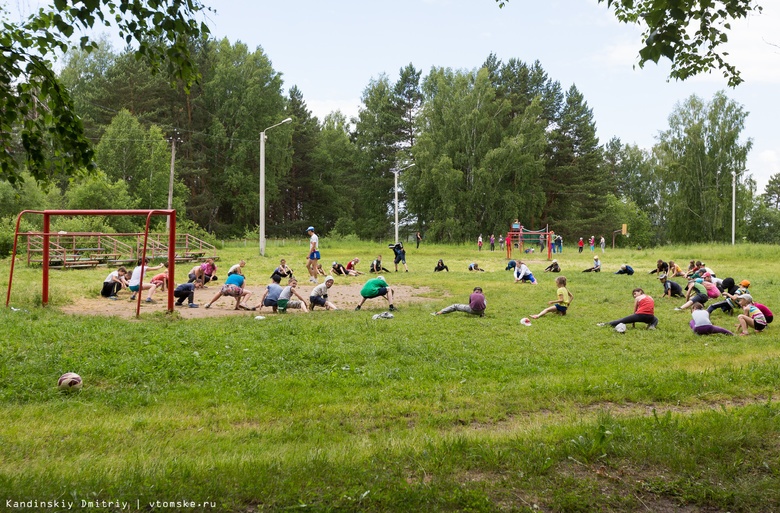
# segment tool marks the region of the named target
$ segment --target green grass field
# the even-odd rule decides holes
[[[525,328],[518,320],[543,309],[555,296],[554,276],[541,272],[546,263],[530,263],[540,285],[514,284],[503,255],[466,246],[408,245],[409,273],[387,273],[391,285],[429,286],[429,302],[402,304],[392,321],[370,319],[384,308],[380,299],[369,302],[363,310],[268,316],[262,322],[245,312],[229,317],[184,320],[176,314],[143,314],[140,320],[62,314],[58,309],[80,297],[97,295],[107,269],[52,272],[51,306],[40,308],[40,270],[17,265],[10,308],[0,309],[0,509],[36,511],[101,510],[186,511],[761,511],[780,511],[780,411],[773,398],[780,382],[780,348],[777,322],[760,335],[695,337],[688,325],[690,313],[672,311],[683,301],[660,299],[661,285],[651,271],[657,259],[703,260],[721,276],[750,280],[754,298],[780,311],[778,247],[753,245],[668,247],[649,251],[607,250],[602,274],[579,272],[593,261],[588,247],[581,255],[567,246],[558,258],[575,299],[566,317],[548,315]],[[302,275],[306,241],[271,245],[264,260],[253,245],[220,250],[222,269],[245,257],[249,287],[259,292],[280,257]],[[631,314],[633,287],[642,287],[656,298],[657,331],[630,328],[624,335],[595,324]],[[362,271],[379,252],[392,270],[392,253],[386,245],[322,240],[323,264],[360,256]],[[454,302],[464,302],[475,285],[483,286],[489,305],[484,319],[459,313],[434,318],[429,313]],[[72,370],[85,379],[81,393],[63,394],[55,389],[58,376]],[[735,318],[716,311],[712,322],[732,330]],[[632,277],[611,274],[624,262],[637,269]],[[0,279],[7,289],[10,260],[0,262]],[[438,257],[450,266],[451,273],[432,273]],[[465,266],[476,260],[488,272],[468,273]],[[362,278],[340,278],[335,285],[364,282]]]

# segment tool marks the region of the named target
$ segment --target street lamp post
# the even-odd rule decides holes
[[[401,172],[414,166],[416,164],[411,164],[407,166],[394,172],[395,178],[394,196],[395,212],[395,243],[397,244],[399,240],[399,221],[398,214],[399,210],[398,203],[398,176]]]
[[[731,240],[732,246],[735,245],[735,231],[736,209],[736,193],[737,171],[732,171],[732,229]],[[745,173],[749,170],[745,169],[740,172]]]
[[[732,183],[732,223],[731,242],[733,247],[735,244],[735,214],[736,208],[735,210],[736,190],[736,178],[737,174],[736,171],[732,171],[733,178]]]
[[[261,256],[265,256],[265,241],[266,237],[265,230],[265,147],[266,131],[281,125],[292,121],[292,118],[288,117],[282,121],[263,130],[260,135],[260,166],[259,189],[259,250]]]

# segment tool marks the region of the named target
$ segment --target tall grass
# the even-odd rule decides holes
[[[681,302],[660,299],[660,283],[649,271],[657,259],[702,259],[720,275],[751,280],[755,297],[771,306],[780,305],[773,281],[780,267],[772,257],[777,248],[761,246],[703,246],[669,247],[653,251],[607,250],[602,274],[580,273],[592,261],[591,251],[556,254],[576,298],[567,317],[547,316],[525,328],[518,319],[540,310],[556,295],[552,276],[541,272],[547,262],[526,254],[540,285],[513,284],[502,253],[467,247],[425,245],[407,250],[410,273],[386,273],[390,284],[429,288],[427,303],[401,304],[393,320],[371,320],[385,304],[370,301],[363,310],[273,316],[257,322],[251,315],[190,320],[164,314],[144,314],[140,321],[61,314],[58,307],[97,293],[106,270],[52,272],[52,306],[40,308],[40,270],[17,267],[11,309],[0,309],[0,415],[0,502],[35,500],[121,500],[148,511],[150,502],[191,500],[202,505],[172,509],[200,510],[249,511],[304,509],[319,511],[615,511],[677,510],[768,511],[780,509],[780,411],[772,400],[780,379],[780,350],[774,324],[762,335],[743,337],[696,337],[688,327],[689,313],[672,311]],[[267,259],[256,256],[257,248],[226,247],[219,268],[245,257],[249,287],[259,291],[279,258],[285,258],[302,275],[306,245],[269,245]],[[627,315],[632,309],[631,289],[638,286],[655,296],[659,330],[631,329],[622,335],[595,323]],[[323,264],[359,256],[363,271],[378,252],[392,271],[392,252],[384,245],[322,240]],[[486,318],[458,314],[431,318],[430,313],[453,302],[464,302],[474,285],[482,286],[489,301]],[[86,382],[82,392],[65,396],[55,390],[57,376],[70,370],[80,373]],[[632,277],[611,274],[624,262],[638,270]],[[451,273],[432,273],[438,257],[450,266]],[[734,319],[718,312],[712,321],[729,328]],[[364,282],[364,278],[337,278],[336,286]],[[476,260],[486,273],[467,273],[466,266]],[[4,261],[0,277],[7,286],[8,261]],[[189,267],[180,266],[179,282]]]

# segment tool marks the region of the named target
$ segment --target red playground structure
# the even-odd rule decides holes
[[[552,258],[552,246],[554,243],[555,233],[549,229],[549,224],[543,230],[529,230],[523,227],[524,226],[516,219],[511,225],[510,231],[506,234],[506,257],[511,260],[513,248],[519,249],[523,253],[532,253],[537,246],[540,252],[546,252],[547,261]]]

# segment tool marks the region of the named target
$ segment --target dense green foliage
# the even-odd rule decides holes
[[[194,19],[205,8],[199,0],[151,0],[144,2],[101,0],[78,2],[57,0],[20,23],[8,22],[3,15],[0,37],[0,144],[5,152],[0,161],[0,179],[17,182],[25,166],[37,180],[72,176],[92,166],[93,150],[84,134],[82,121],[74,106],[70,93],[51,67],[52,55],[80,49],[89,53],[99,45],[87,34],[76,40],[76,33],[86,34],[97,25],[115,26],[126,43],[138,45],[127,54],[143,60],[154,73],[165,67],[169,78],[187,88],[196,80],[197,74],[190,52],[190,39],[208,34],[208,28]]]
[[[0,501],[49,500],[85,501],[110,500],[131,501],[130,510],[148,510],[147,502],[187,500],[218,503],[195,511],[277,511],[297,509],[320,511],[776,511],[780,506],[780,410],[773,399],[780,379],[780,351],[774,323],[762,334],[745,337],[695,336],[688,326],[690,314],[671,309],[680,302],[661,299],[657,276],[646,274],[658,258],[685,261],[703,256],[718,275],[752,280],[752,294],[774,308],[780,301],[774,277],[780,273],[774,246],[749,245],[671,246],[659,251],[606,251],[603,274],[580,273],[592,256],[567,249],[558,258],[575,299],[566,317],[546,316],[525,328],[517,320],[546,307],[556,290],[542,260],[528,261],[541,284],[513,284],[502,252],[426,243],[408,252],[410,272],[387,275],[392,287],[414,287],[427,301],[401,302],[393,320],[370,319],[385,308],[381,300],[370,300],[361,312],[352,311],[363,278],[337,278],[332,297],[344,311],[278,315],[226,312],[227,303],[214,306],[227,316],[193,319],[162,314],[162,304],[144,308],[140,321],[64,314],[58,310],[97,298],[106,270],[52,272],[53,308],[39,308],[40,269],[17,266],[12,305],[20,310],[0,309],[0,416]],[[258,293],[280,257],[299,268],[307,244],[302,239],[268,247],[269,258],[252,257],[256,248],[235,247],[221,251],[221,267],[245,257],[250,289]],[[638,285],[656,297],[657,331],[629,328],[625,335],[595,325],[632,311],[631,289]],[[465,300],[475,284],[483,287],[489,301],[484,319],[459,313],[432,318],[433,310]],[[360,255],[362,265],[383,246],[366,242],[340,243],[323,238],[323,257],[341,261]],[[78,371],[86,382],[80,394],[62,395],[54,389],[58,375]],[[638,271],[633,277],[612,274],[625,261]],[[735,319],[717,311],[712,322],[730,328]],[[430,272],[440,256],[450,267],[450,273]],[[488,272],[467,273],[466,264],[476,259]],[[132,309],[125,295],[111,307]],[[9,260],[0,261],[0,276],[7,277]],[[199,302],[213,294],[214,288],[196,293]]]
[[[41,190],[22,203],[35,207],[128,208],[166,208],[170,140],[177,138],[173,203],[180,217],[219,237],[241,237],[258,231],[259,133],[289,116],[294,120],[266,134],[266,223],[269,237],[296,236],[313,224],[321,234],[355,235],[364,240],[383,240],[393,233],[395,178],[398,182],[400,232],[403,238],[419,230],[427,240],[461,242],[504,233],[515,217],[528,229],[549,227],[568,241],[609,235],[627,223],[631,238],[618,237],[618,245],[637,247],[674,242],[727,241],[730,235],[731,177],[736,173],[737,205],[736,236],[757,242],[773,240],[779,218],[773,188],[761,198],[743,167],[752,143],[742,137],[747,112],[721,92],[708,102],[693,96],[677,105],[655,147],[647,150],[622,143],[618,136],[600,142],[588,100],[574,84],[563,87],[537,62],[529,64],[513,58],[505,62],[491,54],[478,69],[458,70],[433,67],[426,76],[411,64],[400,69],[396,81],[385,73],[367,83],[358,116],[350,120],[337,111],[321,120],[311,114],[302,90],[292,84],[285,97],[282,76],[262,48],[249,49],[245,44],[194,36],[188,39],[188,52],[201,77],[190,89],[182,81],[173,86],[131,50],[115,53],[105,42],[90,52],[71,51],[60,76],[92,142],[98,174],[54,180],[45,193]]]

